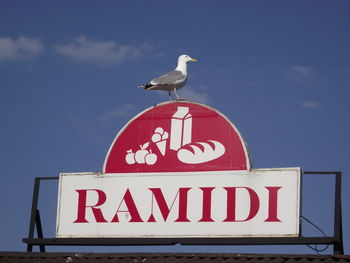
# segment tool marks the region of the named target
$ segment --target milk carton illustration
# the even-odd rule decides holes
[[[185,107],[179,106],[176,111],[171,120],[170,144],[170,149],[178,151],[176,150],[180,149],[183,146],[187,144],[191,143],[192,137],[192,116],[189,112],[189,108]]]

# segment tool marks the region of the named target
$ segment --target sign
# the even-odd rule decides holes
[[[212,237],[271,236],[297,236],[299,232],[299,205],[300,169],[296,168],[284,169],[241,171],[233,171],[165,174],[161,173],[137,174],[60,174],[59,205],[57,223],[57,237]]]
[[[249,170],[251,166],[247,147],[236,127],[221,113],[207,106],[195,103],[185,102],[167,102],[148,109],[141,113],[130,121],[119,133],[113,143],[107,155],[103,169],[104,173],[166,172],[187,172],[229,170]]]
[[[237,128],[220,112],[205,105],[196,103],[171,101],[154,106],[142,112],[127,123],[115,138],[106,156],[102,173],[60,174],[56,236],[61,238],[76,237],[105,237],[128,238],[153,237],[157,238],[178,237],[230,237],[299,236],[300,182],[300,168],[264,169],[252,169],[247,146]]]

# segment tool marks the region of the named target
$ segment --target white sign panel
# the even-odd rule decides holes
[[[193,172],[187,173],[97,174],[60,174],[56,236],[60,238],[71,237],[123,237],[127,238],[144,237],[193,237],[294,236],[299,234],[300,168],[285,168],[283,169],[258,169],[247,171]]]

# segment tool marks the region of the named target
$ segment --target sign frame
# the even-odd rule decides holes
[[[130,175],[135,172],[146,177],[151,173],[166,173],[181,172],[183,177],[186,172],[194,173],[212,172],[216,177],[215,172],[224,172],[250,173],[255,171],[251,169],[249,152],[246,144],[235,126],[219,111],[197,103],[185,102],[170,102],[157,105],[139,114],[119,132],[108,153],[103,168],[103,173],[97,173],[93,176],[106,175],[127,173]],[[90,236],[70,235],[71,228],[54,238],[44,238],[38,206],[40,183],[43,180],[61,179],[57,177],[36,177],[35,181],[28,237],[23,239],[27,245],[27,251],[32,251],[34,245],[40,246],[40,251],[44,253],[46,245],[173,245],[179,243],[183,245],[262,245],[331,244],[335,254],[343,254],[342,218],[341,213],[341,172],[301,172],[299,167],[296,183],[287,182],[297,189],[291,196],[292,202],[297,204],[296,216],[291,216],[299,229],[294,232],[273,232],[284,236],[269,236],[268,232],[260,236],[245,236],[245,230],[238,236],[232,233],[228,235],[220,230],[222,234],[206,235],[201,232],[184,232],[179,236],[171,234],[165,231],[166,235],[150,234],[133,236],[128,234],[96,237],[99,230]],[[212,204],[211,191],[220,187],[224,190],[219,199],[221,210],[225,203],[226,207],[219,220],[216,213],[214,222],[245,222],[255,218],[260,206],[259,195],[265,197],[265,222],[279,222],[284,220],[288,206],[282,208],[281,221],[278,217],[277,207],[281,206],[278,200],[278,192],[280,188],[288,189],[287,184],[264,186],[265,193],[261,195],[261,189],[255,189],[257,181],[235,185],[227,185],[199,186],[204,180],[195,182],[188,176],[182,183],[190,182],[202,192],[202,216],[199,221],[195,217],[193,222],[198,223],[204,218],[210,222],[211,216],[210,208]],[[302,237],[301,219],[310,222],[301,215],[301,181],[304,174],[335,174],[334,219],[334,232],[332,237]],[[101,186],[106,187],[102,190],[83,188],[71,189],[65,203],[69,203],[72,197],[76,205],[77,223],[87,223],[87,210],[95,219],[96,223],[109,223],[104,218],[100,206],[105,204],[107,194],[103,192],[111,186],[101,182]],[[187,191],[192,190],[192,184],[187,187],[177,183],[171,186],[178,187],[170,207],[160,187],[146,186],[145,190],[151,198],[151,213],[147,223],[154,222],[153,205],[158,204],[158,217],[163,217],[165,223],[175,201],[178,200],[178,218],[171,223],[187,222]],[[136,207],[129,189],[125,185],[138,187],[140,182],[124,184],[125,195],[119,198],[120,203],[110,222],[120,222],[118,213],[125,212],[124,222],[145,222],[134,220],[131,207]],[[97,197],[86,195],[89,190],[97,192]],[[285,197],[280,199],[288,200],[288,192],[281,191]],[[245,190],[245,197],[242,197],[240,190]],[[126,208],[119,209],[124,201]],[[222,221],[222,216],[226,211],[226,217]],[[70,216],[66,221],[72,224]],[[78,192],[78,197],[74,197],[74,192]],[[285,236],[289,233],[297,236]],[[291,204],[285,201],[282,205]],[[222,198],[226,193],[226,201]],[[143,201],[142,195],[137,197]],[[200,200],[198,196],[192,200]],[[37,238],[34,237],[36,227]],[[156,122],[144,121],[151,119]],[[207,127],[209,120],[212,125]],[[59,216],[60,206],[56,215]],[[99,184],[89,184],[95,187]],[[240,202],[246,206],[240,207]],[[262,224],[257,227],[263,229]],[[236,159],[231,158],[232,153]]]
[[[178,244],[187,245],[308,245],[315,244],[319,245],[326,244],[333,245],[333,253],[337,255],[343,255],[344,251],[343,246],[341,200],[341,181],[342,173],[339,171],[302,171],[302,179],[305,175],[310,176],[325,175],[334,176],[335,183],[334,200],[334,211],[333,216],[334,226],[334,232],[332,236],[304,236],[301,228],[299,237],[265,237],[255,238],[251,237],[239,238],[152,238],[63,238],[50,238],[44,237],[42,229],[40,213],[38,203],[39,199],[40,185],[42,181],[53,180],[58,180],[60,177],[35,177],[34,186],[31,213],[27,238],[23,238],[22,241],[27,244],[27,252],[33,251],[33,247],[37,246],[41,252],[45,252],[45,246],[119,246],[142,245],[148,246],[163,245],[174,245]],[[302,196],[303,189],[300,194]],[[37,235],[35,238],[35,231]]]

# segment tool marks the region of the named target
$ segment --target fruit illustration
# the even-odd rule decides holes
[[[148,151],[149,145],[150,147],[150,142],[147,142],[138,146],[141,148],[139,149],[134,153],[132,149],[126,150],[127,154],[125,157],[126,163],[130,165],[137,163],[138,164],[142,164],[153,165],[157,162],[158,158],[158,156],[155,152],[154,154],[150,148]],[[157,127],[154,131],[154,133],[151,138],[151,142],[153,142],[157,147],[159,151],[162,156],[165,156],[166,151],[166,147],[167,141],[169,137],[169,133],[166,131],[161,127]]]
[[[135,162],[135,153],[132,152],[132,149],[128,149],[130,150],[127,150],[127,155],[125,157],[126,162],[129,164],[134,164]]]
[[[141,164],[145,163],[145,156],[149,153],[147,149],[149,145],[149,142],[146,143],[142,145],[140,145],[140,150],[138,150],[135,154],[135,159],[137,163]]]
[[[151,150],[150,149],[150,153],[146,154],[145,159],[146,164],[151,165],[155,164],[157,160],[157,155],[151,152],[153,151]]]

